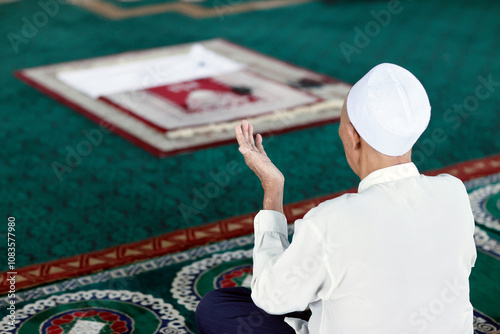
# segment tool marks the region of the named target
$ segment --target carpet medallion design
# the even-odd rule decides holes
[[[89,290],[73,293],[68,293],[52,296],[27,305],[16,311],[16,317],[15,326],[11,326],[6,318],[0,322],[1,333],[31,334],[35,333],[46,334],[117,334],[126,333],[149,334],[160,333],[164,334],[183,333],[191,333],[185,327],[184,318],[171,304],[165,303],[162,299],[136,292],[120,290]]]
[[[496,174],[488,177],[490,183],[479,187],[472,191],[469,195],[476,223],[500,232],[500,174]]]

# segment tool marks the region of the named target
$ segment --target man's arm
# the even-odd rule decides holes
[[[283,202],[284,184],[278,185],[272,188],[264,189],[264,193],[263,210],[270,210],[277,211],[284,214],[283,206]]]
[[[254,224],[255,232],[255,244],[253,252],[253,259],[252,298],[255,304],[270,314],[284,314],[295,311],[302,311],[311,303],[320,299],[328,299],[332,288],[332,281],[328,261],[332,245],[316,227],[315,219],[302,219],[295,222],[295,230],[292,243],[288,243],[287,223],[284,215],[276,211],[268,210],[261,210],[255,218]]]
[[[260,179],[264,190],[264,199],[263,208],[255,218],[254,224],[255,234],[255,244],[253,254],[253,260],[252,299],[259,307],[272,314],[282,314],[305,309],[309,303],[318,299],[330,290],[331,283],[330,276],[326,267],[323,263],[325,242],[322,235],[313,225],[313,221],[303,220],[297,223],[293,243],[289,246],[286,219],[283,213],[283,199],[284,177],[267,156],[262,145],[262,137],[258,134],[254,142],[252,126],[245,119],[241,125],[235,128],[236,136],[246,163]]]
[[[241,126],[236,126],[235,131],[237,140],[240,146],[239,151],[243,154],[246,163],[259,178],[261,182],[264,192],[264,201],[263,206],[264,210],[272,210],[284,213],[283,208],[284,176],[269,159],[262,145],[262,136],[258,133],[254,141],[253,126],[243,119]]]

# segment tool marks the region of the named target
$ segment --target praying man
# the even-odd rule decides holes
[[[353,86],[345,99],[341,114],[339,133],[349,166],[361,179],[357,193],[344,195],[321,203],[296,222],[292,242],[288,242],[287,223],[283,209],[284,177],[266,154],[261,134],[254,137],[253,126],[244,120],[235,130],[240,151],[247,165],[260,179],[264,192],[263,208],[254,219],[255,238],[251,290],[243,287],[227,288],[211,291],[201,301],[195,314],[200,334],[300,333],[323,334],[473,334],[473,309],[469,299],[469,275],[477,257],[473,237],[474,221],[466,189],[460,180],[447,174],[431,177],[422,175],[411,161],[411,148],[429,124],[431,107],[424,87],[412,73],[397,65],[384,63],[373,68]]]

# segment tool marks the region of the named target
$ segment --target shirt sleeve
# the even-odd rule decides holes
[[[253,259],[254,263],[252,285],[252,298],[256,305],[271,314],[283,314],[306,309],[309,304],[325,297],[329,294],[332,286],[327,261],[328,257],[323,237],[310,218],[296,221],[293,239],[290,245],[287,236],[287,224],[285,216],[277,211],[267,210],[261,210],[257,215],[254,222],[255,230],[255,244],[253,252]]]

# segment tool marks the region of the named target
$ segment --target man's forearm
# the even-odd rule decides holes
[[[264,193],[263,210],[272,210],[280,212],[284,214],[283,205],[283,200],[284,186],[283,182],[278,184],[272,184],[274,185],[264,187]]]

